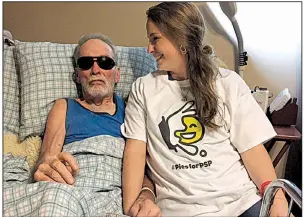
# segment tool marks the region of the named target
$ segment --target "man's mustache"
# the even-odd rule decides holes
[[[90,77],[87,82],[90,83],[94,81],[101,81],[105,83],[106,85],[108,83],[106,79],[102,77],[97,77],[93,76],[95,77]]]

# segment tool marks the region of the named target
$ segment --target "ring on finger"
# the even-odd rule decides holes
[[[57,179],[57,173],[54,169],[53,171],[52,169],[51,178],[55,180],[56,177]]]

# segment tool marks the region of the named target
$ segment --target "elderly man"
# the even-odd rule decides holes
[[[52,181],[74,185],[74,180],[73,175],[77,174],[78,170],[78,166],[74,157],[69,152],[61,152],[63,145],[98,135],[111,135],[115,137],[122,138],[120,131],[120,126],[123,122],[124,114],[124,103],[121,98],[114,93],[114,85],[119,81],[120,75],[119,68],[116,67],[115,58],[115,47],[105,35],[86,35],[79,41],[79,45],[76,47],[74,57],[77,65],[76,72],[76,81],[82,86],[82,98],[72,99],[60,99],[55,102],[49,114],[42,146],[40,157],[38,161],[38,168],[34,175],[34,179],[38,181]]]
[[[120,128],[124,120],[125,105],[122,99],[114,93],[114,87],[120,78],[120,71],[116,64],[116,58],[115,47],[109,38],[101,34],[89,34],[80,39],[74,53],[74,57],[76,64],[76,82],[81,86],[82,92],[81,98],[71,99],[57,99],[49,113],[41,151],[34,176],[34,180],[53,182],[54,184],[63,183],[72,186],[51,194],[71,190],[70,188],[79,190],[82,195],[71,195],[67,198],[85,199],[85,203],[79,202],[82,211],[84,206],[88,208],[84,215],[94,216],[109,213],[122,214],[121,179],[122,160],[125,141],[121,133]],[[146,214],[152,211],[148,208],[154,203],[154,188],[150,181],[145,176],[142,193],[133,205],[132,215]],[[66,211],[72,206],[69,201],[59,201],[52,198],[52,206],[47,208],[49,215],[71,215],[71,211]],[[159,210],[154,210],[153,213],[159,213]],[[62,210],[57,213],[58,208]]]

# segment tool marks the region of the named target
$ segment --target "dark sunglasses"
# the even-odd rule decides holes
[[[112,69],[115,65],[116,64],[114,60],[112,58],[105,56],[99,56],[95,57],[87,56],[82,56],[84,57],[80,57],[77,61],[77,64],[79,68],[83,70],[87,70],[89,69],[93,66],[94,62],[97,62],[98,65],[101,69],[108,70]]]

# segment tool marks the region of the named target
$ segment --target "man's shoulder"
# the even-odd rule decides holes
[[[66,116],[67,104],[66,100],[64,99],[57,99],[54,103],[51,109],[48,114],[49,119],[51,117],[58,119],[56,118],[62,118]]]
[[[66,107],[67,103],[67,100],[69,99],[65,98],[59,98],[61,99],[57,99],[54,103],[53,107]]]

